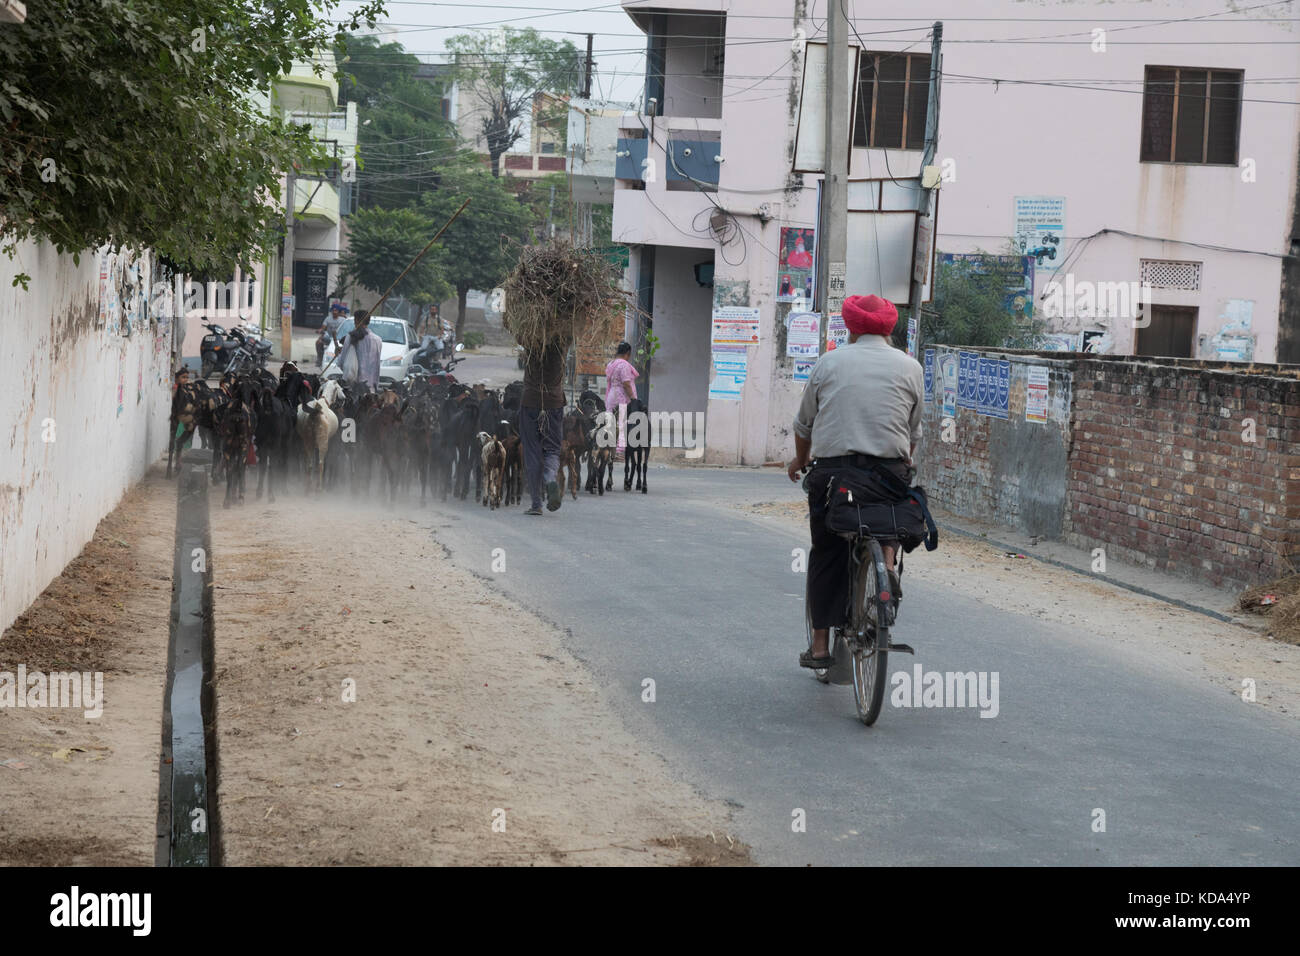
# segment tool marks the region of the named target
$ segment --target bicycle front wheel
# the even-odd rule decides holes
[[[878,625],[878,595],[882,589],[878,579],[877,564],[884,565],[879,546],[872,541],[870,552],[858,567],[854,582],[852,626],[855,639],[853,643],[853,685],[858,716],[866,726],[872,726],[877,719],[882,707],[887,674],[885,649],[890,645],[888,627]],[[887,577],[883,588],[888,589]]]

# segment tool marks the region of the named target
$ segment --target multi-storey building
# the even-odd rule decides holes
[[[1024,264],[1025,295],[1049,321],[1050,345],[1131,354],[1189,356],[1221,361],[1277,361],[1279,341],[1300,332],[1300,288],[1284,289],[1283,274],[1295,253],[1297,158],[1300,135],[1296,28],[1285,4],[1243,8],[1224,0],[1043,2],[933,0],[918,20],[883,0],[855,0],[847,5],[858,68],[851,129],[850,180],[908,180],[919,176],[929,89],[931,21],[944,21],[938,149],[937,253],[1003,253]],[[660,344],[651,365],[651,409],[706,413],[708,460],[755,463],[789,456],[789,425],[802,387],[785,349],[785,315],[799,304],[801,270],[817,221],[817,176],[792,172],[807,43],[824,38],[824,17],[806,0],[757,0],[719,5],[693,0],[626,0],[624,10],[647,37],[643,107],[620,123],[613,237],[634,247],[627,276]],[[760,340],[745,350],[746,372],[738,393],[711,396],[711,310],[726,304],[759,308]],[[850,256],[871,255],[872,245],[850,242]],[[850,209],[857,202],[874,187],[851,188]]]

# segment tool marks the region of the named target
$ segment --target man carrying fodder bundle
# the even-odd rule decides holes
[[[560,335],[525,353],[520,429],[527,484],[532,504],[525,514],[541,515],[541,487],[545,484],[548,511],[558,511],[562,501],[562,495],[556,479],[559,465],[565,399],[563,385],[566,356],[571,343],[570,338]]]
[[[541,514],[541,488],[545,484],[548,510],[558,510],[563,496],[556,480],[559,467],[565,399],[563,385],[568,349],[576,342],[583,342],[598,332],[607,316],[626,296],[616,288],[619,272],[612,262],[593,250],[576,248],[563,240],[522,248],[516,266],[504,284],[504,323],[524,351],[524,381],[520,425],[526,479],[532,503],[526,514]]]

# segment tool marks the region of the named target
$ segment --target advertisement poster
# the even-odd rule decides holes
[[[947,418],[955,418],[958,405],[959,366],[959,356],[947,352],[939,361],[939,366],[942,400],[942,415]]]
[[[1061,244],[1064,238],[1065,206],[1065,196],[1016,196],[1014,200],[1014,215],[1013,232],[1016,248],[1021,255],[1032,257],[1040,267],[1046,262],[1053,262],[1064,253]]]
[[[1050,351],[1073,352],[1081,350],[1081,335],[1077,333],[1049,333],[1043,335],[1038,344],[1038,348],[1043,351]]]
[[[801,382],[807,382],[816,363],[815,361],[804,361],[795,361],[793,380]]]
[[[786,354],[790,357],[799,358],[816,358],[820,353],[820,313],[792,312],[788,318]]]
[[[915,357],[916,353],[918,324],[915,318],[909,316],[907,328],[907,346],[906,351],[909,356]]]
[[[713,376],[710,385],[708,398],[713,400],[740,401],[742,388],[747,376],[747,353],[744,347],[719,347],[712,351]]]
[[[780,234],[777,302],[802,302],[809,303],[813,302],[815,236],[817,232],[813,228],[781,227]]]
[[[742,345],[757,345],[759,341],[760,320],[758,307],[738,307],[729,306],[713,308],[712,314],[711,344],[715,346]]]
[[[1031,366],[1028,370],[1028,376],[1026,390],[1025,421],[1040,423],[1046,423],[1048,419],[1049,378],[1048,368],[1041,366]]]
[[[978,354],[963,351],[958,353],[958,387],[957,406],[963,408],[975,409],[978,388],[977,373],[977,366]]]
[[[838,347],[847,343],[848,332],[841,313],[837,312],[830,314],[827,325],[827,352],[832,351]]]
[[[935,353],[935,349],[926,349],[924,352],[923,371],[924,375],[924,397],[927,402],[931,401],[934,391]]]

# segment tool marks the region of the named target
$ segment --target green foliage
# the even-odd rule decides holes
[[[643,363],[653,358],[660,346],[660,340],[651,329],[646,329],[644,337],[644,344],[639,347],[636,354],[639,361]]]
[[[485,333],[474,331],[464,333],[462,341],[467,350],[475,350],[482,346],[486,341]]]
[[[489,290],[501,284],[517,260],[520,243],[527,241],[532,223],[528,208],[501,181],[479,166],[475,168],[454,167],[441,172],[440,188],[422,196],[420,208],[436,229],[446,222],[467,198],[470,204],[444,234],[435,248],[438,272],[462,296],[471,289]],[[463,312],[457,319],[458,338],[464,322]]]
[[[979,252],[976,258],[938,264],[933,309],[922,311],[921,334],[926,343],[1011,348],[1035,348],[1046,326],[1041,320],[1024,318],[1011,312],[1007,305],[1008,288],[1003,272],[992,253]],[[900,315],[900,324],[905,328],[904,320]]]
[[[411,209],[375,209],[359,210],[349,219],[349,246],[342,258],[342,270],[349,280],[382,294],[432,238],[438,227],[425,216]],[[431,249],[402,279],[393,293],[414,299],[417,295],[425,304],[450,293],[447,283],[442,280],[436,267],[437,255]]]
[[[305,127],[291,128],[264,114],[250,94],[269,91],[274,79],[333,38],[382,12],[382,0],[367,3],[336,28],[328,19],[340,0],[283,0],[253,5],[233,0],[43,0],[29,4],[26,24],[0,28],[0,120],[5,134],[0,156],[0,226],[5,246],[25,238],[46,239],[66,253],[110,243],[153,248],[187,270],[227,273],[237,264],[248,266],[279,241],[282,216],[272,203],[259,202],[259,196],[278,196],[280,174],[294,162],[309,166],[324,160]]]
[[[532,28],[518,29],[504,27],[499,31],[457,35],[447,40],[447,48],[456,54],[454,76],[468,91],[482,113],[482,127],[491,161],[492,175],[499,175],[498,159],[523,136],[522,118],[531,114],[535,94],[542,91],[560,94],[572,93],[579,88],[582,77],[582,58],[569,40],[558,41],[545,37]]]
[[[372,36],[347,36],[340,48],[340,102],[356,102],[363,122],[359,130],[359,166],[365,173],[358,177],[358,208],[381,207],[394,208],[415,204],[423,192],[437,185],[436,167],[453,160],[458,149],[454,125],[442,118],[442,98],[450,88],[450,79],[440,86],[416,77],[420,62],[398,43],[381,43]]]

